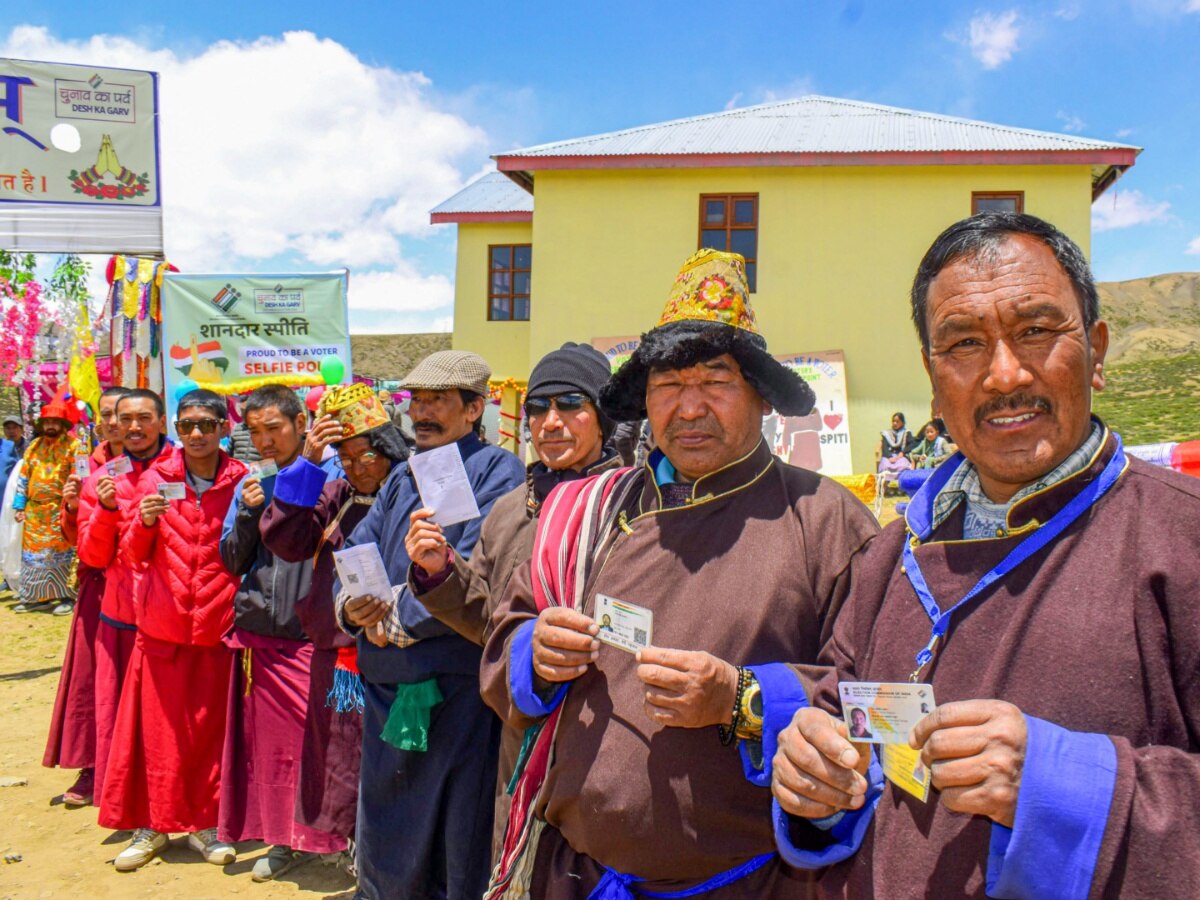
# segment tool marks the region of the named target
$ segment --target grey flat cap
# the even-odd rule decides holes
[[[400,385],[407,390],[439,390],[462,389],[486,396],[488,392],[488,381],[491,375],[491,368],[481,356],[467,351],[447,350],[434,352],[417,364]]]

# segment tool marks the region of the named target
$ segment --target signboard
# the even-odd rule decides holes
[[[159,164],[157,75],[151,72],[100,67],[0,59],[0,245],[7,249],[53,252],[118,252],[142,255],[162,254]]]
[[[215,382],[222,393],[240,393],[269,382],[297,384],[318,384],[322,360],[337,356],[345,366],[344,384],[352,381],[347,305],[348,272],[341,273],[309,275],[197,275],[170,273],[164,277],[162,295],[166,396],[173,399],[175,387],[186,378],[202,384]]]
[[[633,336],[593,338],[591,343],[594,348],[604,354],[609,360],[612,371],[615,372],[625,363],[640,344],[640,336]]]
[[[816,396],[816,405],[811,415],[785,417],[775,413],[764,419],[763,432],[774,453],[790,464],[810,469],[826,475],[853,475],[851,454],[844,353],[839,350],[792,355],[776,355],[776,359],[793,369],[810,385]]]

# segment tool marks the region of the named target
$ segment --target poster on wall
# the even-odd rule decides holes
[[[604,354],[609,360],[612,371],[617,371],[629,358],[640,343],[640,336],[633,336],[593,338],[591,343],[594,348]]]
[[[0,245],[13,251],[118,253],[162,256],[157,76],[154,72],[90,66],[0,59]]]
[[[322,362],[336,357],[345,366],[341,383],[350,383],[352,377],[347,304],[348,271],[329,274],[301,275],[216,275],[168,274],[163,281],[164,366],[166,374],[166,397],[174,397],[176,388],[185,378],[228,395],[246,392],[269,382],[311,386],[322,383]]]
[[[794,370],[810,385],[816,396],[816,406],[808,416],[784,416],[774,413],[764,419],[763,432],[774,453],[788,463],[829,475],[853,475],[850,439],[844,353],[839,350],[798,354],[776,355],[776,359]]]

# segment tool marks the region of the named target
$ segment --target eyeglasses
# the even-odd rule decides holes
[[[176,420],[174,424],[176,431],[182,436],[186,436],[191,434],[193,430],[198,429],[202,435],[209,435],[213,434],[224,420],[219,420],[211,418],[206,418],[199,420]]]
[[[368,467],[380,458],[380,454],[371,451],[367,451],[356,457],[339,456],[339,460],[345,470],[355,466]]]
[[[576,412],[582,409],[589,399],[582,393],[567,393],[548,398],[530,398],[525,400],[524,405],[525,415],[530,418],[546,415],[552,406],[557,412]]]

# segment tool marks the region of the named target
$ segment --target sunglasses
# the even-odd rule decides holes
[[[367,467],[379,459],[380,455],[372,451],[367,451],[355,457],[343,456],[339,456],[339,460],[344,469],[348,469],[358,466]]]
[[[584,408],[589,399],[582,393],[568,393],[548,398],[530,398],[525,400],[524,409],[526,416],[530,418],[547,414],[552,406],[557,412],[576,412]]]
[[[209,435],[214,434],[224,420],[220,420],[209,418],[198,420],[176,420],[174,424],[176,431],[182,436],[190,435],[194,430],[198,429],[202,435]]]

